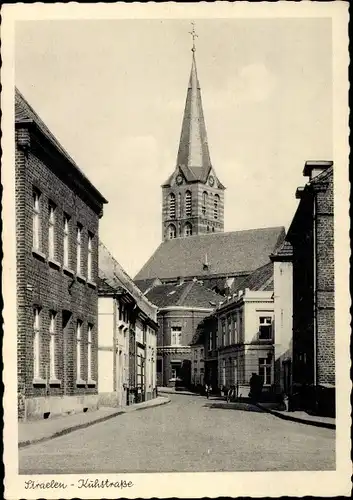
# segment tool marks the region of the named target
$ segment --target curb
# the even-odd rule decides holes
[[[186,391],[167,391],[159,390],[158,393],[161,394],[185,395],[190,395],[195,396],[193,395],[198,395],[200,394]]]
[[[285,413],[282,414],[276,411],[274,411],[270,409],[262,407],[259,403],[255,405],[263,411],[271,414],[281,419],[294,422],[313,426],[318,427],[326,428],[335,430],[336,428],[336,424],[334,423],[317,421],[313,420],[308,420],[301,418],[285,414]]]
[[[23,441],[18,443],[18,448],[23,448],[32,445],[45,442],[52,439],[68,434],[77,430],[80,430],[91,426],[95,424],[101,423],[115,417],[135,411],[143,410],[160,406],[170,403],[172,401],[167,397],[166,400],[158,404],[152,405],[148,405],[136,408],[132,407],[128,411],[124,410],[120,410],[116,412],[111,414],[89,422],[85,422],[81,424],[74,425],[56,432],[48,436],[46,436],[36,439]]]

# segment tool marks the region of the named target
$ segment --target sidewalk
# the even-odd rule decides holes
[[[166,404],[170,402],[170,398],[161,396],[154,399],[122,408],[114,408],[102,407],[97,410],[84,413],[82,412],[68,416],[50,418],[46,420],[40,420],[23,422],[19,422],[18,427],[18,446],[20,448],[51,439],[107,420],[119,415]]]
[[[318,427],[322,427],[332,429],[336,429],[335,418],[322,416],[310,415],[303,411],[280,411],[272,409],[266,408],[259,403],[258,402],[257,407],[264,411],[272,414],[282,419],[314,426]]]
[[[173,387],[158,387],[158,394],[163,394],[161,393],[168,394],[179,394],[188,395],[199,396],[200,394],[196,392],[193,392],[185,390],[177,390]]]

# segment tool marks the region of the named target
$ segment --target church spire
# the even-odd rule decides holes
[[[198,176],[206,177],[209,171],[211,164],[202,104],[200,86],[197,74],[195,51],[196,53],[195,41],[196,35],[194,23],[192,22],[193,28],[191,32],[193,42],[192,49],[192,62],[186,100],[177,160],[177,165],[188,167],[192,169],[202,170],[202,173],[198,171]]]

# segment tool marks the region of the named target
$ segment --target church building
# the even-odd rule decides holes
[[[191,68],[175,169],[162,185],[162,242],[135,277],[135,282],[152,302],[154,301],[153,289],[157,286],[159,298],[164,285],[166,294],[168,286],[176,286],[180,283],[197,282],[203,288],[214,293],[216,298],[206,299],[208,305],[202,315],[192,324],[192,331],[187,331],[183,339],[192,340],[198,324],[208,309],[209,314],[222,297],[231,295],[238,285],[259,268],[270,262],[269,256],[281,245],[285,236],[285,227],[275,227],[228,232],[224,232],[224,199],[225,187],[220,180],[212,163],[210,156],[201,96],[201,91],[196,67],[195,46],[193,43]],[[168,381],[175,372],[164,356],[169,348],[168,340],[172,334],[163,328],[158,337],[158,354],[159,364],[164,358],[163,369],[163,379]],[[176,301],[174,305],[180,307],[178,294],[168,297],[168,308],[173,307],[173,296]],[[191,349],[184,346],[183,364],[189,356],[191,364]],[[183,304],[183,313],[187,324],[190,313],[187,309],[187,304]],[[159,322],[163,313],[160,309],[158,314]],[[184,324],[182,318],[177,319]]]

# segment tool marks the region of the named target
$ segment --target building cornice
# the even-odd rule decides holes
[[[163,307],[158,309],[158,313],[163,312],[176,311],[180,311],[199,312],[210,312],[210,313],[215,309],[213,308],[212,308],[192,307],[182,306],[166,306],[168,307]]]

